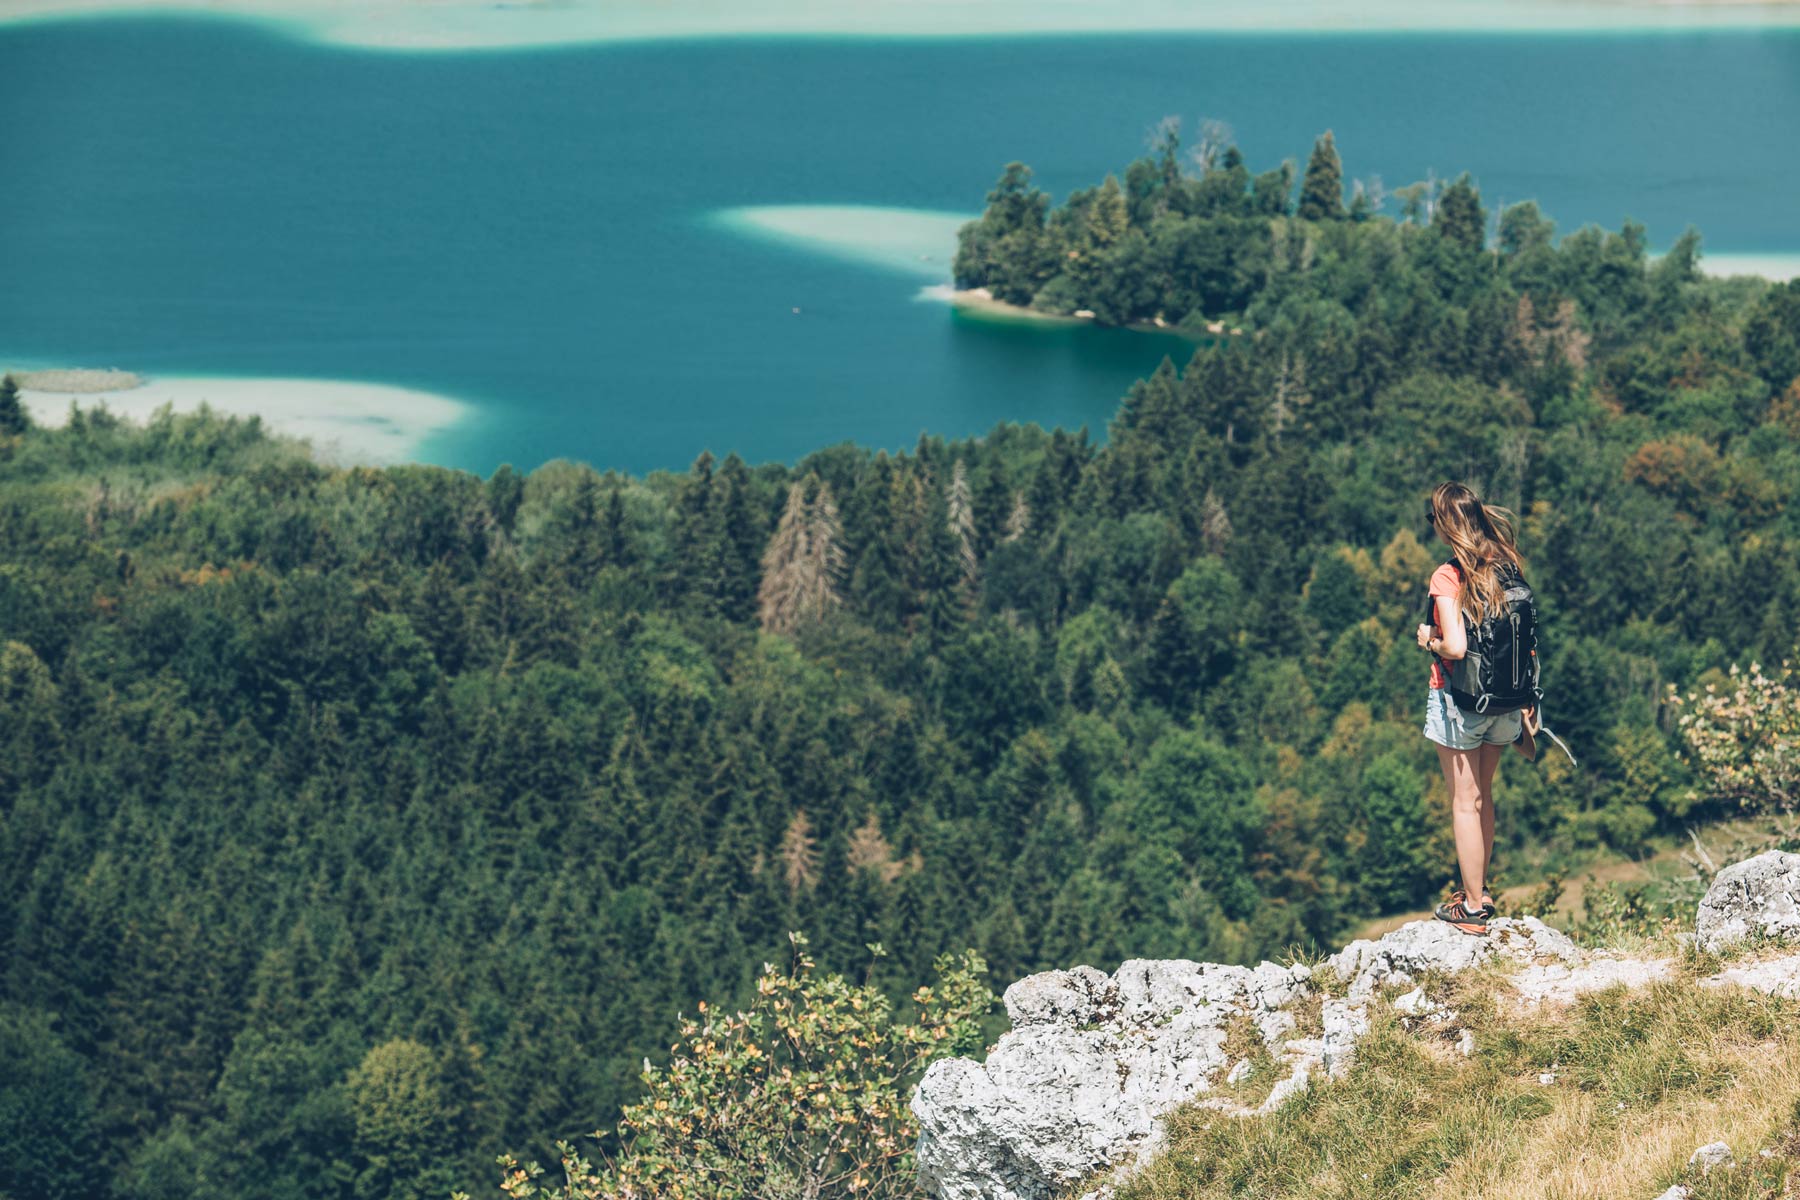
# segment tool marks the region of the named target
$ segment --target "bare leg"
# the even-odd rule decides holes
[[[1501,745],[1483,743],[1476,752],[1479,756],[1476,763],[1481,810],[1481,824],[1484,849],[1482,880],[1486,882],[1495,839],[1495,809],[1492,786],[1497,767],[1506,747]],[[1476,892],[1473,897],[1478,903],[1480,894]]]
[[[1437,752],[1451,797],[1454,839],[1461,876],[1471,906],[1478,907],[1481,890],[1484,884],[1489,847],[1491,817],[1484,818],[1484,805],[1478,777],[1478,757],[1481,749],[1465,751],[1438,745]]]

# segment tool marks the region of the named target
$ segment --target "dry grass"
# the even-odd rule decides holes
[[[1737,989],[1702,989],[1685,980],[1591,994],[1563,1010],[1522,1011],[1506,996],[1501,972],[1477,971],[1452,979],[1425,980],[1427,994],[1454,1005],[1477,1039],[1473,1058],[1444,1052],[1445,1033],[1428,1027],[1410,1031],[1385,1004],[1371,1007],[1371,1027],[1346,1078],[1320,1084],[1267,1118],[1239,1118],[1195,1108],[1172,1117],[1168,1149],[1120,1193],[1129,1200],[1217,1197],[1373,1197],[1650,1200],[1676,1181],[1694,1186],[1696,1200],[1784,1197],[1800,1184],[1800,1004]],[[1701,1180],[1685,1166],[1694,1148],[1717,1139],[1731,1143],[1741,1167]]]
[[[1249,1014],[1238,1014],[1225,1025],[1225,1039],[1222,1048],[1231,1063],[1245,1061],[1250,1064],[1250,1075],[1236,1084],[1220,1081],[1211,1094],[1249,1109],[1265,1101],[1277,1081],[1287,1072],[1278,1063]]]

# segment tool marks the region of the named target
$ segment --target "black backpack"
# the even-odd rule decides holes
[[[1467,654],[1455,662],[1438,659],[1450,696],[1463,709],[1482,714],[1501,713],[1542,704],[1537,629],[1538,625],[1533,592],[1521,574],[1508,564],[1501,564],[1504,605],[1499,615],[1485,618],[1476,627],[1467,629]],[[1428,620],[1434,617],[1433,597],[1426,596]],[[1461,578],[1461,567],[1452,560],[1451,564]]]

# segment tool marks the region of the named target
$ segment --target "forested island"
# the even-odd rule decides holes
[[[565,461],[483,477],[429,466],[329,469],[255,421],[164,411],[141,427],[94,408],[44,430],[0,387],[0,1063],[0,1196],[414,1197],[492,1193],[495,1155],[612,1127],[696,1004],[740,1005],[803,929],[822,968],[864,978],[910,1014],[939,954],[977,949],[996,988],[1039,968],[1155,956],[1236,961],[1335,943],[1361,920],[1433,898],[1452,864],[1439,768],[1420,730],[1426,663],[1411,634],[1426,578],[1442,556],[1420,514],[1431,484],[1461,478],[1521,514],[1521,545],[1545,620],[1547,715],[1580,756],[1501,768],[1499,882],[1783,797],[1697,765],[1666,689],[1729,688],[1728,666],[1792,656],[1800,594],[1800,284],[1700,277],[1693,231],[1652,265],[1641,225],[1563,236],[1528,202],[1500,213],[1498,240],[1466,178],[1432,199],[1429,219],[1388,220],[1308,176],[1294,205],[1292,171],[1252,178],[1230,146],[1197,178],[1168,149],[1055,211],[1010,167],[956,261],[959,281],[1026,304],[1177,323],[1235,313],[1248,335],[1163,365],[1124,395],[1106,437],[1018,424],[892,454],[840,443],[784,466],[701,453],[687,472],[628,477]]]
[[[1346,205],[1343,166],[1331,130],[1317,138],[1295,196],[1296,170],[1292,159],[1254,176],[1223,123],[1208,121],[1184,155],[1180,120],[1166,117],[1153,132],[1151,152],[1095,187],[1075,190],[1055,209],[1022,162],[1009,163],[989,195],[983,216],[961,228],[952,270],[958,291],[1045,316],[1090,318],[1100,324],[1168,328],[1204,337],[1246,321],[1270,325],[1295,294],[1318,296],[1320,289],[1306,282],[1316,266],[1337,276],[1322,292],[1354,317],[1369,300],[1369,285],[1341,277],[1356,266],[1380,276],[1402,254],[1448,299],[1471,305],[1485,276],[1504,272],[1519,293],[1543,297],[1565,281],[1543,276],[1556,228],[1531,201],[1511,205],[1491,218],[1467,172],[1453,182],[1430,178],[1394,190],[1398,220],[1380,215],[1390,197],[1378,176],[1352,180]],[[1562,240],[1560,253],[1601,287],[1607,281],[1595,272],[1603,259],[1625,263],[1642,258],[1647,230],[1627,219],[1616,238],[1591,225]],[[1685,279],[1696,258],[1700,237],[1691,227],[1673,246],[1662,269]],[[1407,237],[1424,229],[1438,236],[1408,242]]]

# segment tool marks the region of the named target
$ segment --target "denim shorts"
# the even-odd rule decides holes
[[[1423,732],[1429,740],[1456,750],[1471,750],[1485,743],[1507,745],[1517,740],[1522,730],[1523,710],[1486,714],[1477,714],[1466,710],[1452,700],[1448,689],[1429,688]]]

